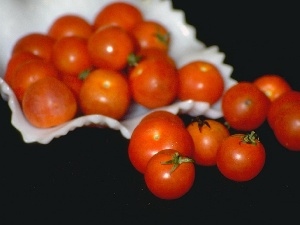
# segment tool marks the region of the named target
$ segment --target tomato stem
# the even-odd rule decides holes
[[[259,138],[255,131],[251,131],[251,132],[243,136],[243,142],[256,145],[257,143],[258,141],[259,143]]]
[[[194,163],[194,160],[190,158],[181,156],[177,151],[173,156],[172,159],[165,162],[161,162],[162,165],[168,165],[172,164],[173,166],[170,172],[171,173],[175,171],[179,166],[180,164],[185,163]]]

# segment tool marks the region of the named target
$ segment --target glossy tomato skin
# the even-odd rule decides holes
[[[191,157],[194,150],[194,146],[192,138],[188,132],[187,132],[186,128],[177,122],[173,122],[168,119],[160,118],[150,119],[139,123],[133,131],[129,142],[128,149],[128,153],[129,159],[134,168],[141,173],[144,174],[146,169],[147,164],[150,158],[158,152],[164,149],[169,149],[171,148],[178,151],[184,156]]]
[[[99,11],[94,19],[94,24],[93,22],[94,29],[97,29],[101,27],[114,25],[112,26],[118,26],[127,31],[131,31],[137,24],[143,21],[143,15],[141,11],[135,6],[131,4],[124,2],[115,2],[107,5]]]
[[[287,149],[293,151],[300,151],[300,102],[298,101],[293,104],[293,106],[291,103],[284,113],[281,113],[279,118],[275,120],[275,121],[273,125],[273,131],[278,142]]]
[[[218,101],[221,97],[223,93],[224,89],[224,80],[221,73],[216,66],[211,63],[203,61],[193,61],[178,69],[179,79],[178,98],[183,101],[190,99],[197,101],[203,101],[208,103],[213,104]]]
[[[204,119],[202,120],[197,118],[188,124],[187,129],[192,136],[195,147],[192,158],[194,159],[196,164],[204,166],[212,166],[216,165],[216,161],[217,153],[220,147],[223,140],[230,135],[229,129],[222,123],[216,120],[210,119]]]
[[[185,124],[183,120],[176,114],[171,113],[171,112],[159,109],[160,110],[155,110],[150,112],[143,117],[140,122],[144,122],[150,120],[155,120],[160,119],[169,120],[171,124],[172,123],[176,123],[181,126],[185,127]]]
[[[131,96],[128,84],[126,79],[122,73],[113,70],[101,69],[95,69],[87,75],[82,84],[80,90],[79,96],[80,108],[83,114],[88,115],[95,114],[99,114],[114,118],[115,119],[120,119],[124,116],[128,109],[131,102]]]
[[[157,58],[149,58],[139,62],[129,73],[129,83],[132,94],[133,99],[138,103],[150,109],[156,108],[168,105],[173,102],[176,98],[178,87],[178,76],[177,69],[171,64],[166,60],[161,60]]]
[[[77,110],[77,103],[75,97],[71,91],[62,81],[57,78],[53,77],[44,77],[32,84],[28,88],[25,93],[22,102],[22,108],[25,116],[30,123],[34,126],[40,128],[48,128],[56,126],[68,121],[74,118],[76,114]]]
[[[236,84],[227,90],[223,95],[221,101],[221,105],[223,113],[224,118],[229,124],[231,128],[242,131],[249,131],[257,129],[266,119],[268,111],[270,107],[271,103],[270,99],[259,89],[251,82],[242,81]]]
[[[130,54],[135,51],[135,45],[133,40],[129,33],[119,27],[115,26],[107,26],[109,27],[100,28],[95,31],[88,39],[88,50],[93,64],[96,68],[116,70],[120,71],[126,68],[127,64],[127,59]]]
[[[63,37],[75,36],[85,38],[87,39],[93,32],[93,26],[84,18],[76,14],[63,14],[55,19],[50,26],[47,33],[50,36],[56,39],[59,39]]]
[[[253,82],[257,87],[267,95],[272,102],[276,99],[281,95],[286,92],[292,90],[292,88],[290,84],[281,76],[277,74],[265,74],[256,78]]]
[[[220,172],[227,178],[231,180],[239,182],[243,182],[248,181],[256,177],[262,170],[265,164],[266,154],[264,146],[259,140],[255,138],[250,142],[244,140],[246,134],[235,134],[229,136],[223,141],[219,150],[217,154],[217,166]]]
[[[193,186],[195,178],[195,167],[192,161],[182,163],[173,171],[172,171],[174,164],[162,164],[165,162],[171,161],[178,152],[172,149],[167,150],[163,150],[154,155],[149,161],[144,175],[144,179],[146,184],[148,188],[156,197],[167,200],[172,200],[177,199],[185,195]]]

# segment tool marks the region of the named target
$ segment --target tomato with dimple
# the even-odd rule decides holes
[[[88,115],[95,114],[99,114],[113,118],[117,120],[122,118],[126,113],[130,105],[131,101],[131,96],[129,86],[127,81],[125,77],[122,73],[112,70],[102,69],[96,69],[91,71],[84,80],[80,90],[79,96],[80,108],[83,114]]]
[[[292,88],[290,84],[281,76],[276,74],[264,74],[264,75],[257,77],[253,82],[255,85],[269,97],[271,101],[273,101],[286,92],[292,90]]]
[[[180,153],[173,149],[166,149],[168,150],[163,150],[154,155],[149,161],[144,175],[144,179],[147,186],[150,192],[157,197],[163,199],[168,200],[172,200],[177,199],[183,196],[188,193],[193,186],[195,179],[195,167],[191,158],[185,157],[180,154]]]
[[[22,107],[24,114],[25,118],[34,126],[38,128],[48,128],[60,125],[74,118],[77,111],[77,103],[75,98],[73,94],[69,88],[60,80],[54,77],[48,77],[41,78],[41,79],[32,84],[28,88],[25,92],[22,102]]]
[[[145,173],[146,167],[148,162],[151,157],[160,151],[164,149],[173,149],[177,151],[184,156],[191,157],[194,150],[194,146],[192,138],[186,129],[182,124],[177,121],[173,121],[164,117],[157,117],[152,119],[147,119],[139,123],[135,128],[132,133],[129,144],[128,149],[128,153],[129,159],[134,168],[141,173]]]
[[[93,27],[86,19],[79,15],[75,14],[63,14],[55,19],[50,26],[47,32],[48,35],[56,39],[59,39],[63,37],[70,36],[76,36],[84,38],[88,38],[93,32]]]
[[[144,20],[138,24],[132,29],[130,33],[131,33],[136,41],[139,50],[145,48],[157,48],[162,50],[168,52],[170,45],[171,39],[169,31],[164,25],[156,21],[146,20]]]
[[[114,26],[118,26],[122,28],[127,31],[129,31],[139,23],[144,20],[143,19],[143,15],[139,8],[138,8],[132,4],[131,4],[124,2],[115,2],[107,5],[98,12],[94,20],[94,28],[97,29],[100,27],[109,26],[113,25]]]
[[[49,62],[42,59],[34,59],[26,62],[19,66],[16,70],[12,76],[12,78],[11,87],[20,103],[21,102],[22,102],[23,97],[27,88],[35,82],[42,78],[52,76],[50,77],[54,77],[59,78],[59,74],[57,70],[54,66],[54,65]]]
[[[116,70],[120,71],[126,68],[127,64],[127,59],[129,55],[135,51],[135,45],[131,36],[126,31],[119,27],[115,26],[108,26],[110,27],[99,28],[89,37],[88,42],[88,51],[90,55],[93,65],[98,68],[105,69],[109,69]]]
[[[12,54],[23,51],[31,52],[31,53],[40,57],[48,61],[52,60],[51,59],[51,55],[53,46],[55,42],[55,39],[46,34],[42,33],[28,33],[17,40],[14,45],[12,50]]]
[[[224,80],[221,73],[217,67],[213,64],[209,62],[197,60],[190,62],[178,69],[179,79],[178,98],[183,101],[190,99],[197,101],[201,101],[206,102],[213,104],[217,102],[221,97],[223,93],[224,89]]]
[[[210,119],[201,119],[200,117],[196,117],[187,125],[187,129],[191,136],[192,136],[195,147],[194,153],[192,158],[194,159],[196,164],[204,166],[212,166],[216,165],[216,161],[217,153],[220,147],[223,140],[230,135],[229,129],[222,123],[216,120]]]
[[[231,128],[242,131],[249,131],[254,130],[261,126],[266,119],[268,111],[270,107],[271,103],[270,99],[256,86],[251,82],[243,81],[236,84],[227,90],[223,95],[221,101],[221,107],[223,112],[223,116],[228,123]]]
[[[178,87],[178,75],[177,70],[168,60],[164,60],[157,58],[149,58],[140,61],[135,67],[131,69],[128,75],[128,78],[133,100],[147,108],[151,109],[168,105],[176,99]]]
[[[252,131],[251,133],[247,134],[238,133],[231,135],[223,140],[219,150],[217,154],[217,166],[220,172],[227,178],[231,180],[239,182],[243,182],[251,180],[257,176],[262,170],[265,164],[266,158],[266,152],[264,146],[260,141],[256,133]]]

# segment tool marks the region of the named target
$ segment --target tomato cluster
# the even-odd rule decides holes
[[[128,111],[132,102],[137,103],[148,109],[153,109],[169,105],[178,100],[185,100],[190,99],[208,102],[212,104],[220,99],[224,91],[224,81],[221,73],[214,64],[204,61],[195,61],[178,68],[174,60],[169,54],[169,50],[172,37],[167,27],[161,23],[153,20],[146,20],[140,10],[132,4],[120,1],[108,4],[98,12],[91,23],[77,14],[64,14],[56,18],[48,28],[47,33],[30,33],[18,39],[13,47],[4,78],[6,82],[10,85],[22,107],[25,116],[31,124],[39,128],[45,128],[55,126],[81,115],[100,114],[118,120],[122,119]],[[56,87],[66,86],[73,94],[75,99],[68,98],[59,103],[51,92],[52,84],[48,83],[38,88],[43,88],[43,95],[38,98],[33,95],[39,94],[29,88],[38,81],[50,76],[55,78],[63,84]],[[55,117],[61,117],[61,120],[51,121]],[[47,110],[42,110],[48,102],[53,102],[48,104]],[[34,98],[35,104],[29,104]]]

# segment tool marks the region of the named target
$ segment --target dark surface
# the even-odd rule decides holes
[[[13,221],[33,222],[38,221],[40,225],[52,220],[56,224],[70,224],[82,218],[82,224],[113,224],[117,221],[141,224],[207,224],[236,223],[267,224],[282,221],[286,224],[293,220],[299,220],[300,194],[300,153],[288,151],[278,144],[269,126],[265,123],[257,131],[266,148],[267,156],[265,167],[258,177],[248,182],[238,183],[227,180],[213,167],[205,168],[197,166],[195,185],[190,192],[178,200],[168,201],[158,199],[147,190],[142,176],[131,166],[127,156],[128,140],[122,137],[119,131],[93,128],[79,128],[62,137],[55,139],[46,145],[24,143],[19,133],[10,123],[10,110],[6,102],[0,99],[1,118],[0,127],[0,201],[1,207],[0,224],[9,224]],[[237,80],[251,80],[265,73],[276,73],[284,76],[294,89],[300,90],[299,77],[300,44],[299,39],[299,16],[296,11],[297,7],[290,5],[273,5],[262,6],[258,4],[241,4],[217,3],[206,1],[191,1],[173,0],[174,7],[185,11],[186,21],[197,29],[197,37],[208,46],[216,45],[226,54],[225,63],[232,65],[234,69],[232,77]]]

